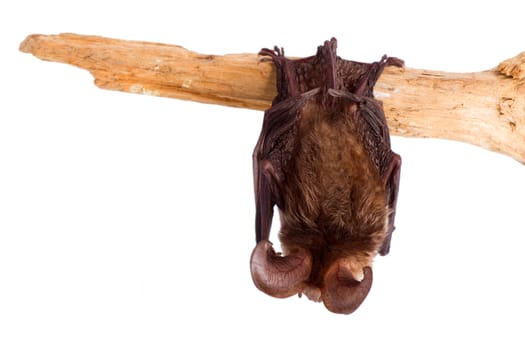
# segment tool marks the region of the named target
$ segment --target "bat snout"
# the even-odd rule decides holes
[[[300,298],[303,294],[304,295],[310,300],[316,302],[321,302],[323,301],[322,297],[322,293],[320,288],[313,286],[307,286],[298,294]]]

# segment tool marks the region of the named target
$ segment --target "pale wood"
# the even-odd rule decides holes
[[[30,35],[20,44],[20,50],[45,60],[67,63],[90,71],[95,78],[95,84],[101,88],[260,110],[267,109],[276,93],[274,68],[271,63],[261,62],[256,54],[207,55],[199,54],[178,46],[146,42],[117,40],[95,36],[87,36],[72,34],[54,35]],[[383,101],[390,129],[393,135],[440,138],[465,142],[508,155],[525,164],[525,52],[489,70],[473,73],[454,73],[406,68],[387,68],[378,82],[374,91],[376,97]]]

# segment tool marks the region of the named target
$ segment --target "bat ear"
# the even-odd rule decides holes
[[[366,297],[371,287],[373,278],[372,269],[368,266],[363,268],[363,272],[362,276],[356,276],[343,264],[336,262],[329,268],[324,277],[325,284],[322,293],[323,301],[327,309],[335,313],[350,314],[359,307]]]
[[[272,247],[272,243],[266,240],[261,240],[253,250],[250,263],[252,278],[258,289],[269,295],[280,298],[284,298],[289,297],[301,291],[304,286],[304,282],[309,276],[311,271],[312,263],[311,255],[306,250],[298,250],[285,256],[276,253]]]

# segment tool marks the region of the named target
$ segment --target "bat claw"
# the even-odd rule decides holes
[[[401,68],[404,68],[404,61],[398,58],[394,57],[386,57],[386,54],[385,56],[386,60],[385,61],[385,65],[388,66],[393,66]]]
[[[273,58],[280,56],[284,56],[284,50],[282,47],[280,48],[276,46],[275,45],[273,51],[272,49],[264,48],[259,51],[258,55],[263,56],[270,56],[270,58],[262,58],[261,62],[262,61],[269,61],[273,60]]]

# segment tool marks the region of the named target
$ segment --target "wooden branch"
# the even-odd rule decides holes
[[[54,35],[30,35],[20,44],[20,50],[45,60],[67,63],[89,70],[95,78],[95,84],[100,88],[260,110],[267,109],[276,93],[274,68],[271,63],[261,62],[256,54],[234,54],[222,56],[197,54],[178,46],[155,43],[109,39],[101,37],[70,34]],[[387,68],[376,85],[375,96],[383,101],[391,133],[400,136],[441,138],[465,142],[505,154],[525,164],[525,52],[489,70],[475,73],[451,73],[427,70]]]

